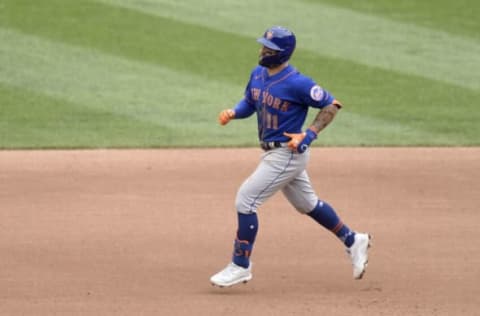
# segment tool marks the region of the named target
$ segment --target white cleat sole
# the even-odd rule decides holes
[[[249,275],[234,282],[228,283],[216,283],[212,281],[211,282],[212,286],[215,286],[220,288],[224,288],[231,287],[235,285],[243,283],[244,284],[248,283],[252,278],[252,275]]]

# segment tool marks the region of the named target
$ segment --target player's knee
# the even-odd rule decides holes
[[[255,203],[250,202],[249,199],[238,193],[235,202],[235,208],[238,213],[245,214],[250,214],[256,212],[256,207]]]
[[[304,207],[295,207],[296,211],[300,213],[301,214],[306,214],[312,210],[310,210]]]
[[[315,208],[316,204],[315,204],[310,201],[303,201],[305,202],[295,204],[294,206],[297,211],[301,214],[307,214],[309,213]]]
[[[244,201],[240,200],[236,200],[235,204],[235,208],[238,213],[245,214],[250,214],[256,211],[254,208]]]

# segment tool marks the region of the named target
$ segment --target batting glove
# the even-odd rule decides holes
[[[229,121],[235,117],[235,113],[234,110],[230,109],[226,109],[226,110],[221,111],[218,117],[219,123],[222,125],[226,125]]]

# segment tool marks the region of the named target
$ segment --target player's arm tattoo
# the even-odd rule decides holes
[[[333,119],[337,113],[339,109],[339,107],[338,106],[334,104],[330,104],[322,109],[317,115],[314,120],[310,128],[314,130],[317,134],[325,128]]]

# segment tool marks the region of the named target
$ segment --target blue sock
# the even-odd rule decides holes
[[[353,243],[355,234],[350,228],[341,221],[335,211],[327,202],[319,200],[317,205],[308,215],[324,227],[332,232],[343,242],[346,247],[350,247]]]
[[[256,213],[246,214],[237,213],[238,215],[238,225],[237,236],[234,243],[234,249],[232,259],[233,262],[238,265],[243,267],[248,268],[250,263],[249,258],[250,258],[258,229],[258,218]]]

